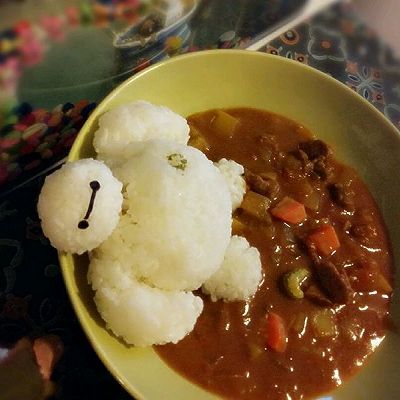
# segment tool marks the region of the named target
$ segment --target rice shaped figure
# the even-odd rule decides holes
[[[129,272],[129,266],[106,256],[102,258],[92,257],[88,274],[88,280],[96,291],[94,299],[98,310],[108,327],[117,337],[121,337],[126,343],[140,347],[148,346],[153,344],[176,343],[193,330],[196,321],[203,309],[203,303],[202,299],[190,292],[164,290],[152,287],[136,280],[133,274]]]
[[[43,231],[46,237],[48,237],[52,245],[59,250],[67,252],[81,254],[97,247],[112,233],[118,222],[122,204],[122,184],[112,174],[110,170],[103,162],[91,159],[83,159],[78,161],[66,163],[63,167],[47,177],[40,193],[38,203],[38,211]]]
[[[168,141],[155,140],[144,143],[141,152],[120,167],[114,169],[114,174],[126,187],[124,207],[126,212],[112,237],[96,249],[96,253],[106,253],[119,260],[123,257],[132,265],[138,279],[161,289],[170,290],[195,290],[218,269],[222,262],[231,236],[231,201],[228,187],[221,173],[205,155],[195,148]],[[123,241],[123,252],[114,245],[114,241]],[[118,234],[121,239],[115,239]]]
[[[162,139],[171,141],[182,144],[187,144],[189,137],[189,128],[186,119],[172,111],[167,107],[154,105],[144,101],[138,101],[132,103],[119,106],[103,114],[99,119],[99,128],[95,133],[93,144],[99,158],[111,164],[116,162],[124,153],[127,147],[142,142],[153,139]]]
[[[227,301],[234,301],[247,300],[255,294],[262,278],[262,267],[259,250],[254,247],[251,247],[247,240],[243,237],[237,236],[232,236],[230,243],[227,249],[223,263],[216,273],[205,282],[202,288],[203,292],[210,295],[213,301],[220,299]]]

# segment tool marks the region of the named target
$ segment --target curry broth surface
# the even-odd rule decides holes
[[[313,179],[312,184],[320,196],[320,206],[317,212],[307,209],[307,221],[301,224],[289,225],[274,219],[272,226],[266,226],[243,215],[239,215],[246,227],[240,232],[232,232],[245,236],[252,246],[257,247],[261,254],[263,269],[263,280],[255,296],[247,302],[213,302],[206,296],[201,294],[205,307],[192,333],[178,343],[155,347],[158,354],[173,368],[188,379],[210,391],[231,399],[268,399],[273,400],[310,398],[333,389],[358,370],[384,337],[387,323],[390,295],[379,293],[359,284],[349,304],[331,307],[334,311],[337,330],[334,336],[324,337],[316,335],[311,323],[313,316],[324,308],[307,299],[293,300],[283,294],[279,282],[283,273],[294,268],[310,265],[310,258],[292,238],[304,236],[306,231],[328,218],[336,230],[341,246],[329,259],[351,272],[357,261],[364,258],[371,260],[381,267],[381,273],[392,283],[392,261],[387,234],[375,202],[363,183],[352,169],[334,161],[334,179],[345,176],[350,180],[356,206],[368,214],[376,233],[367,246],[358,244],[343,228],[347,220],[354,222],[359,218],[357,212],[351,215],[332,202],[323,181]],[[269,153],[260,143],[260,136],[271,135],[277,138],[278,152],[289,152],[302,142],[313,137],[308,130],[289,119],[261,110],[239,108],[226,110],[241,121],[230,140],[214,132],[212,121],[215,114],[213,110],[193,115],[188,119],[191,129],[199,130],[209,144],[206,154],[213,161],[225,158],[234,160],[255,173],[275,171],[281,188],[280,197],[287,195],[296,198],[296,179],[290,179],[275,169],[271,160],[276,154]],[[266,345],[263,330],[267,311],[273,311],[281,316],[285,322],[288,335],[288,344],[285,352],[279,353],[269,349]]]

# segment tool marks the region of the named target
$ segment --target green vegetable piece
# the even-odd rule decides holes
[[[304,293],[301,286],[304,282],[310,275],[310,271],[305,268],[298,268],[286,273],[283,277],[283,285],[285,289],[288,296],[295,299],[300,299],[304,298]]]
[[[170,165],[175,168],[184,171],[187,165],[187,160],[182,156],[184,155],[177,153],[175,153],[168,156],[167,155],[167,159]]]

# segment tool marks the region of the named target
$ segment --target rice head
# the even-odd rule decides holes
[[[67,163],[60,169],[47,177],[39,195],[38,206],[38,211],[43,231],[53,246],[62,251],[81,254],[98,246],[111,234],[118,222],[123,198],[121,193],[122,185],[112,174],[110,170],[103,162],[91,159],[83,159],[81,160]],[[93,206],[90,215],[86,218],[94,191]],[[98,190],[92,188],[93,182],[98,186]]]

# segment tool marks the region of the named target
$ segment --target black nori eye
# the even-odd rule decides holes
[[[78,224],[78,228],[83,230],[88,228],[89,226],[89,222],[87,221],[93,209],[95,199],[97,192],[100,188],[101,186],[99,182],[97,181],[91,181],[90,183],[90,187],[92,190],[92,192],[87,211],[85,216],[83,220],[81,220]]]
[[[87,220],[81,220],[78,225],[78,228],[83,230],[88,228],[89,226],[89,224]]]

